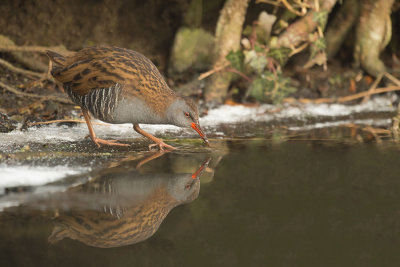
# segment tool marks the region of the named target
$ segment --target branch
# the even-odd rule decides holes
[[[254,81],[249,77],[243,73],[238,70],[237,70],[233,68],[226,68],[225,71],[230,72],[237,74],[246,80],[250,82]]]
[[[384,75],[385,76],[391,81],[398,86],[400,86],[400,82],[397,78],[390,74],[391,73],[386,72]]]
[[[305,9],[303,9],[300,12],[294,9],[287,1],[288,0],[281,0],[281,1],[286,8],[291,12],[298,16],[302,16],[306,14],[302,12],[303,11],[305,11]]]
[[[380,74],[373,83],[369,89],[368,92],[374,92],[376,88],[380,82],[382,80],[383,76],[384,75]],[[370,98],[371,95],[366,95],[363,99],[361,103],[363,103],[367,102]]]
[[[16,67],[10,63],[2,59],[0,59],[0,65],[1,65],[6,68],[13,72],[25,75],[37,77],[35,78],[42,78],[43,74],[37,72],[26,70]]]
[[[400,87],[398,86],[387,86],[389,87],[379,88],[378,88],[371,92],[370,91],[360,92],[360,93],[338,98],[338,102],[341,103],[351,101],[357,99],[365,97],[363,96],[371,95],[388,92],[396,91],[400,91]]]
[[[293,23],[278,37],[277,44],[279,46],[289,47],[292,46],[299,46],[302,42],[307,40],[310,32],[311,33],[317,28],[318,24],[314,19],[314,17],[317,11],[311,9],[307,14],[298,20]],[[314,7],[314,9],[318,9],[327,11],[329,13],[332,9],[335,4],[336,4],[337,0],[324,0],[320,7]]]
[[[400,91],[400,86],[389,86],[382,88],[378,88],[373,91],[366,91],[351,95],[337,98],[338,99],[330,98],[323,98],[315,99],[299,98],[297,101],[304,103],[318,103],[316,104],[325,103],[342,103],[347,102],[361,98],[370,95],[395,91]],[[296,99],[292,98],[286,98],[285,97],[284,102],[291,103],[295,102],[296,100]]]
[[[33,52],[46,53],[47,50],[52,50],[61,52],[64,54],[68,54],[73,52],[63,49],[59,46],[55,47],[32,46],[23,46],[9,45],[1,46],[0,44],[0,52]]]
[[[252,82],[252,79],[243,73],[231,67],[227,67],[230,65],[230,62],[225,62],[227,63],[219,67],[213,68],[213,69],[201,74],[198,78],[198,80],[201,80],[215,73],[223,71],[237,74],[246,80],[250,82]]]
[[[198,80],[201,80],[208,77],[209,76],[217,72],[221,71],[226,68],[226,67],[230,65],[230,62],[225,62],[222,66],[216,67],[215,67],[212,69],[204,73],[200,74],[200,77],[199,75]]]
[[[73,104],[69,99],[61,97],[50,95],[46,96],[33,94],[29,93],[22,92],[12,87],[1,82],[0,83],[0,87],[1,87],[10,92],[15,94],[18,97],[25,97],[38,98],[45,101],[45,100],[49,100],[67,104]]]

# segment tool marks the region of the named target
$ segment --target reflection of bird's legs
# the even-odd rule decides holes
[[[142,166],[148,162],[160,157],[165,154],[171,151],[165,150],[160,150],[155,153],[143,159],[137,164],[136,168],[138,169]]]
[[[82,110],[89,132],[89,135],[93,142],[94,142],[99,148],[101,143],[102,144],[113,146],[122,146],[126,147],[130,145],[127,144],[122,144],[115,141],[117,140],[105,140],[98,138],[97,138],[92,125],[90,116],[87,110],[83,109]]]

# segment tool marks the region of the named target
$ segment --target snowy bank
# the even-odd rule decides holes
[[[312,129],[313,126],[306,122],[313,119],[322,117],[326,119],[330,117],[330,122],[315,124],[317,128],[322,126],[329,127],[332,120],[338,116],[342,122],[332,122],[331,126],[335,126],[347,123],[374,123],[378,125],[386,125],[391,122],[388,118],[374,122],[369,119],[365,120],[355,119],[343,119],[344,116],[353,116],[358,114],[369,113],[395,112],[396,108],[392,104],[393,100],[388,97],[377,97],[361,105],[328,104],[298,104],[294,106],[286,103],[278,112],[276,106],[265,104],[255,107],[249,107],[241,105],[234,106],[226,105],[221,106],[215,109],[209,110],[208,114],[200,119],[200,123],[203,128],[212,129],[223,123],[234,124],[253,121],[258,122],[263,122],[278,121],[288,119],[295,120],[298,124],[302,125],[307,129]],[[23,144],[27,142],[47,143],[63,141],[68,142],[76,141],[84,139],[88,134],[87,127],[83,122],[74,127],[51,125],[46,125],[39,127],[32,127],[25,131],[15,130],[9,133],[4,134],[0,134],[1,146],[19,143]],[[94,125],[95,131],[98,136],[108,139],[127,139],[141,137],[132,128],[132,124],[120,124],[116,125],[108,124],[106,125]],[[178,137],[196,135],[191,129],[185,129],[170,125],[141,125],[144,130],[156,135],[165,132],[173,133]],[[295,125],[290,129],[302,129],[300,125]]]

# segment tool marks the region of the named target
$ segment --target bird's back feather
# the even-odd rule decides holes
[[[134,97],[143,100],[157,112],[164,110],[175,94],[168,86],[159,71],[151,61],[140,53],[127,49],[116,47],[90,47],[81,50],[70,56],[64,57],[52,51],[48,51],[49,58],[58,65],[53,68],[52,73],[53,77],[60,82],[75,94],[82,96],[87,95],[94,90],[108,88],[112,88],[116,83],[120,84],[126,97]]]

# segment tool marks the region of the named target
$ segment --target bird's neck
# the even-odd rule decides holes
[[[181,126],[178,120],[177,119],[177,115],[184,111],[182,109],[182,108],[184,101],[179,95],[175,95],[177,96],[172,100],[168,106],[165,111],[165,117],[169,124],[175,125],[177,126]]]

